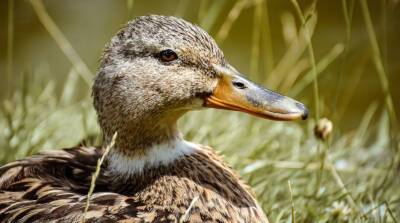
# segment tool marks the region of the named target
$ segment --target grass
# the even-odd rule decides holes
[[[380,52],[380,44],[376,35],[366,1],[342,1],[346,33],[345,41],[336,43],[324,56],[315,56],[311,43],[318,21],[316,8],[302,12],[301,7],[308,7],[295,2],[295,8],[281,16],[282,26],[282,35],[285,40],[286,51],[279,55],[270,48],[273,44],[270,30],[263,27],[270,23],[266,18],[272,16],[266,0],[251,1],[236,1],[228,10],[225,18],[215,35],[219,42],[225,41],[243,11],[250,9],[254,11],[252,36],[253,42],[250,70],[255,72],[252,77],[294,97],[298,97],[319,78],[331,75],[324,70],[337,61],[343,66],[340,73],[344,73],[348,53],[351,47],[353,8],[361,9],[372,51],[371,58],[374,63],[385,98],[386,108],[381,112],[377,103],[372,103],[362,115],[362,119],[352,131],[344,132],[335,128],[329,140],[322,142],[313,136],[313,130],[318,117],[302,123],[288,123],[265,121],[235,112],[209,110],[191,113],[180,120],[179,125],[187,139],[215,147],[255,190],[258,200],[268,215],[271,222],[398,222],[400,217],[399,138],[396,113],[394,109],[385,67],[386,62]],[[78,95],[77,83],[83,78],[87,83],[90,79],[90,71],[46,11],[40,0],[30,0],[41,22],[71,63],[71,69],[59,95],[54,81],[46,79],[44,74],[30,70],[26,71],[19,87],[1,102],[0,117],[0,145],[3,150],[0,154],[1,164],[45,150],[73,146],[83,141],[90,145],[99,145],[99,130],[89,94]],[[200,2],[199,21],[207,30],[213,30],[224,7],[228,7],[226,1],[204,1]],[[338,94],[339,115],[343,114],[355,89],[345,89],[342,99]],[[353,83],[358,83],[364,71],[362,67],[350,70],[351,77],[341,77]],[[321,103],[320,116],[324,116],[324,106],[317,88],[313,105]],[[131,17],[135,7],[141,1],[127,1],[127,9]],[[184,14],[188,1],[182,0],[176,14]],[[272,71],[268,78],[261,74],[265,71]],[[8,34],[8,43],[13,43],[13,35]],[[9,7],[9,15],[13,13],[13,7]],[[296,24],[296,16],[301,20],[300,24]],[[8,55],[12,54],[12,48],[8,48]],[[13,20],[7,23],[13,27]],[[368,59],[362,59],[364,65]]]
[[[96,169],[92,176],[91,183],[87,196],[86,203],[83,215],[82,214],[81,222],[84,223],[86,215],[89,209],[90,204],[90,200],[95,188],[96,181],[101,170],[101,166],[103,163],[106,157],[112,148],[114,147],[117,135],[117,132],[115,132],[109,145],[107,145],[102,156],[98,161],[96,167]]]
[[[304,27],[304,32],[305,38],[307,42],[307,47],[309,58],[311,65],[311,71],[313,82],[314,101],[315,105],[315,119],[318,120],[320,119],[319,91],[317,75],[317,71],[315,57],[311,38],[312,38],[310,33],[307,21],[312,17],[316,17],[315,8],[316,1],[313,2],[311,9],[308,14],[307,17],[305,17],[297,1],[296,0],[292,0],[292,2],[300,19],[301,23],[301,26]]]
[[[289,179],[288,181],[288,185],[290,193],[291,209],[291,222],[294,223],[296,222],[295,212],[295,208],[293,200],[293,194],[291,186],[291,183]]]
[[[29,0],[34,10],[40,21],[52,37],[56,42],[59,47],[71,63],[73,67],[77,72],[89,86],[91,86],[93,74],[92,73],[68,40],[67,39],[62,32],[54,22],[47,12],[43,4],[42,0]]]
[[[397,134],[398,128],[398,121],[396,113],[395,113],[393,101],[390,91],[389,83],[385,69],[384,64],[376,36],[373,26],[367,3],[365,0],[360,0],[360,2],[369,39],[372,50],[374,64],[376,68],[385,98],[386,105],[391,121],[393,131]],[[396,138],[395,134],[391,134]]]
[[[14,1],[12,0],[8,0],[8,6],[7,23],[8,21],[7,28],[7,64],[6,73],[7,76],[5,80],[8,82],[10,81],[12,76],[13,70],[13,55],[14,35]],[[11,89],[7,89],[7,95],[9,93],[8,91]]]

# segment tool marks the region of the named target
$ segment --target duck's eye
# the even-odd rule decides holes
[[[164,62],[169,62],[177,59],[178,57],[176,53],[172,50],[170,49],[165,50],[161,51],[159,55],[160,59]]]

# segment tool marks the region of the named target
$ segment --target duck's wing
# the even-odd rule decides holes
[[[96,166],[97,160],[101,157],[103,150],[94,148],[82,148],[77,148],[53,151],[42,155],[38,155],[10,163],[0,168],[0,222],[79,222],[82,217],[86,203],[87,193],[90,186],[91,178]],[[112,222],[129,218],[134,222],[139,206],[128,197],[120,194],[107,192],[107,178],[103,176],[99,176],[96,185],[96,191],[91,198],[90,203],[89,210],[86,214],[86,222]]]

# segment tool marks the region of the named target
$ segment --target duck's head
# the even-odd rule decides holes
[[[227,62],[222,52],[212,38],[200,28],[181,19],[163,16],[142,16],[130,22],[114,36],[104,52],[101,63],[93,88],[94,104],[98,114],[100,124],[107,140],[117,131],[119,136],[117,142],[117,147],[125,147],[125,153],[142,150],[152,144],[159,143],[179,136],[176,126],[176,120],[188,111],[208,107],[241,111],[264,118],[276,120],[286,120],[305,119],[307,115],[307,110],[303,104],[262,87],[247,79]]]

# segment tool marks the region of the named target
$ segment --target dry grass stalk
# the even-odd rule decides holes
[[[47,12],[43,3],[42,0],[29,0],[32,6],[40,21],[49,33],[72,64],[78,73],[87,84],[91,87],[93,73],[92,73],[76,51],[58,27],[54,22]]]
[[[111,149],[115,144],[116,139],[117,135],[117,131],[113,136],[111,141],[109,145],[106,147],[104,152],[102,156],[98,161],[97,164],[96,169],[92,177],[91,183],[87,197],[86,203],[83,215],[82,216],[81,223],[84,223],[85,221],[86,214],[88,211],[90,204],[90,200],[94,190],[97,178],[100,172],[102,163],[104,162],[105,158]]]

